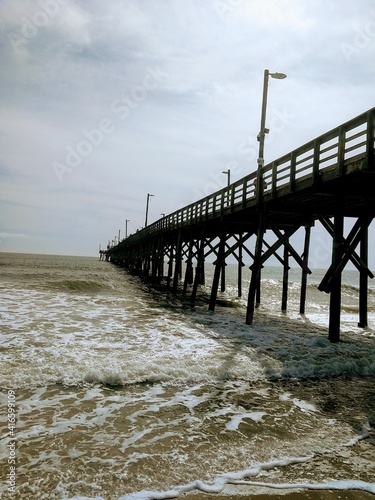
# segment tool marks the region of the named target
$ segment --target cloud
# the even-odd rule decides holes
[[[13,243],[15,249],[39,248],[46,252],[68,245],[72,252],[77,241],[77,252],[95,253],[99,242],[106,243],[129,218],[135,228],[143,226],[146,195],[149,191],[155,194],[150,205],[150,221],[193,201],[198,195],[225,186],[226,178],[221,172],[232,165],[233,181],[255,169],[264,68],[288,74],[285,81],[271,81],[266,121],[271,130],[266,143],[266,161],[277,157],[373,106],[373,84],[375,70],[369,62],[375,57],[375,34],[372,2],[368,0],[334,2],[277,0],[190,0],[183,2],[176,0],[114,0],[110,2],[75,0],[5,0],[0,3],[0,15],[2,31],[0,81],[3,103],[0,119],[0,228],[5,233],[28,234],[30,238]],[[68,150],[81,153],[81,159],[59,181],[53,168],[54,161],[66,165]],[[148,80],[150,68],[162,76],[156,83]],[[343,49],[343,43],[355,48],[349,58]],[[218,5],[226,6],[225,15],[218,15]],[[104,119],[112,124],[103,132]]]
[[[24,234],[13,233],[1,232],[0,233],[0,239],[11,238],[27,238],[28,236]]]
[[[242,1],[238,3],[238,7],[234,9],[234,15],[238,16],[244,19],[252,25],[262,29],[267,27],[267,32],[277,29],[286,29],[293,33],[293,31],[306,33],[316,24],[316,20],[312,15],[313,6],[305,1],[285,0],[251,0],[249,1]]]

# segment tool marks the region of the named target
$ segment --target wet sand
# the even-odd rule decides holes
[[[320,411],[340,421],[348,423],[353,427],[353,431],[359,433],[364,420],[368,417],[374,418],[375,401],[374,397],[375,391],[375,386],[373,378],[348,380],[336,379],[314,381],[310,380],[302,381],[293,380],[285,381],[278,381],[278,384],[283,384],[286,390],[291,390],[295,393],[299,389],[303,398],[314,403]],[[227,491],[217,494],[208,494],[198,491],[185,494],[180,497],[185,500],[314,500],[368,500],[375,499],[375,495],[361,490],[309,490],[261,488],[256,486],[238,485],[227,485]],[[368,438],[360,442],[353,448],[359,456],[362,455],[370,463],[375,463],[375,437],[372,429]],[[356,479],[355,475],[350,475],[349,470],[353,467],[352,472],[359,474],[359,470],[355,468],[354,464],[350,463],[347,478]],[[319,478],[323,483],[325,478]],[[341,470],[342,464],[337,469]],[[248,493],[252,489],[253,493]]]
[[[370,500],[375,498],[375,496],[367,492],[356,490],[337,491],[327,490],[305,490],[303,491],[285,492],[265,494],[251,494],[223,495],[205,494],[200,492],[196,494],[192,493],[179,497],[185,500],[266,500]]]

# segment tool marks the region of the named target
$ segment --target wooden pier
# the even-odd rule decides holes
[[[248,292],[246,323],[252,325],[255,309],[261,300],[261,269],[273,254],[283,265],[283,286],[282,309],[286,310],[287,304],[289,257],[293,258],[302,269],[301,284],[300,313],[305,313],[307,277],[310,273],[309,258],[311,228],[319,220],[332,239],[331,263],[318,289],[330,295],[329,339],[333,342],[340,341],[341,274],[349,260],[359,270],[359,326],[367,327],[368,279],[374,277],[368,266],[368,229],[375,215],[375,158],[374,153],[375,107],[360,115],[222,189],[200,200],[163,217],[145,228],[100,252],[101,257],[134,272],[147,276],[157,284],[163,279],[174,294],[182,286],[183,295],[190,293],[190,300],[194,305],[198,287],[205,280],[204,261],[211,254],[215,254],[215,269],[208,309],[214,310],[219,288],[225,291],[225,264],[228,257],[233,254],[238,264],[238,295],[242,296],[242,270],[244,252],[252,259],[250,284]],[[304,248],[301,256],[293,247],[289,239],[300,229],[304,231]],[[344,235],[345,218],[350,218],[353,224],[348,236]],[[255,239],[255,247],[250,250],[246,244],[253,235]],[[272,244],[266,242],[267,233],[273,233]],[[182,276],[182,259],[186,262]]]

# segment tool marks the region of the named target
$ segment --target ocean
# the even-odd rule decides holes
[[[1,474],[0,495],[2,499],[55,499],[138,500],[181,497],[204,498],[268,495],[272,499],[297,494],[296,498],[368,499],[375,493],[375,283],[369,282],[369,327],[358,328],[358,272],[344,271],[342,291],[342,342],[332,345],[327,338],[329,296],[317,290],[324,271],[314,271],[308,279],[306,315],[299,315],[300,270],[291,269],[287,312],[281,312],[282,268],[265,267],[262,273],[262,301],[251,326],[245,324],[245,310],[250,271],[244,267],[243,297],[237,297],[236,265],[226,266],[227,288],[220,296],[214,314],[207,308],[213,264],[207,264],[207,284],[201,287],[195,307],[162,289],[152,289],[147,283],[98,258],[0,253],[0,330]]]

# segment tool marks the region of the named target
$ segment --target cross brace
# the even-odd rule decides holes
[[[272,231],[274,232],[278,239],[261,257],[261,264],[264,264],[269,257],[276,252],[279,247],[284,244],[289,251],[291,255],[305,272],[309,274],[312,272],[303,260],[296,251],[291,245],[288,241],[291,236],[298,230],[300,226],[294,227],[282,234],[278,228],[271,226]]]
[[[236,242],[231,248],[227,243],[226,246],[228,249],[225,253],[225,258],[232,254],[236,250],[246,241],[254,234],[252,233],[248,233],[244,236],[240,237],[240,238],[235,235],[230,235],[230,237],[233,237],[236,241]],[[235,257],[237,258],[236,254]]]
[[[274,254],[277,259],[283,266],[284,264],[284,259],[275,251],[274,250]],[[270,245],[264,240],[263,239],[263,244],[269,249],[271,249],[271,245]]]
[[[346,239],[344,238],[337,252],[341,252],[342,258],[337,262],[333,262],[326,273],[318,287],[319,290],[327,293],[331,292],[333,284],[335,278],[340,275],[348,262],[354,254],[354,251],[358,244],[361,238],[361,232],[363,228],[367,228],[373,220],[373,216],[366,215],[359,218],[354,225]],[[367,270],[367,266],[358,258],[362,262],[361,267]]]
[[[374,278],[374,275],[357,253],[353,250],[352,254],[349,255],[349,258],[355,266],[359,271],[366,271],[367,274],[370,279]],[[332,237],[334,233],[334,228],[333,224],[331,220],[325,217],[320,217],[319,220],[323,226],[328,232]],[[343,244],[345,244],[345,240],[344,238]]]

